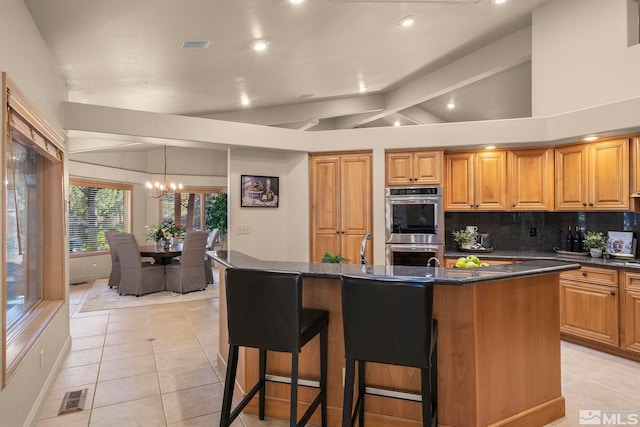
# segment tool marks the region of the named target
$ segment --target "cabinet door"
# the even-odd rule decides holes
[[[471,211],[475,209],[474,185],[474,163],[474,153],[454,153],[445,155],[446,168],[445,166],[444,206],[445,210],[454,211]]]
[[[319,262],[326,252],[341,253],[340,216],[340,157],[334,157],[312,156],[310,162],[310,181],[311,215],[312,219],[311,230],[311,241],[310,262]]]
[[[571,281],[560,279],[560,328],[562,332],[617,347],[619,342],[618,329],[618,301],[617,288],[591,284],[584,282]]]
[[[363,238],[371,232],[371,212],[372,208],[371,185],[371,155],[344,155],[341,161],[341,175],[340,179],[342,184],[340,188],[341,222],[341,254],[355,264],[360,262],[360,249]],[[365,255],[369,263],[373,263],[372,254],[372,242],[368,241]]]
[[[625,272],[625,286],[623,310],[621,322],[624,326],[624,331],[621,346],[624,349],[640,353],[640,273],[631,273]]]
[[[407,185],[414,183],[413,160],[413,154],[409,152],[386,153],[386,182],[388,186]]]
[[[414,183],[422,185],[439,185],[442,181],[442,175],[443,153],[440,151],[425,151],[423,152],[417,152],[413,153],[413,167]]]
[[[553,157],[553,149],[542,149],[538,150],[519,150],[510,152],[508,169],[510,178],[510,189],[511,209],[515,211],[552,211],[554,206]]]
[[[590,171],[588,206],[593,209],[600,210],[629,210],[629,139],[621,139],[591,144],[589,154],[589,173]]]
[[[507,175],[506,171],[507,165],[507,157],[506,152],[500,151],[489,151],[487,152],[476,153],[475,158],[474,188],[475,194],[475,206],[477,210],[509,210],[506,187]]]
[[[556,210],[568,210],[573,211],[586,209],[587,205],[588,173],[588,145],[576,145],[574,146],[556,148],[555,153],[555,178],[556,186],[555,191],[556,201],[555,206]]]

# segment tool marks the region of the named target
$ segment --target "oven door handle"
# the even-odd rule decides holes
[[[430,204],[437,205],[441,203],[441,199],[429,198],[428,199],[422,198],[404,198],[398,199],[392,198],[388,198],[387,203],[391,205],[416,204]]]
[[[417,244],[416,245],[410,244],[387,244],[388,249],[393,252],[393,251],[412,252],[436,252],[441,249],[443,249],[443,245]]]

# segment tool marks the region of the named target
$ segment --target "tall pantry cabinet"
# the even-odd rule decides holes
[[[363,238],[372,232],[372,199],[371,190],[372,184],[371,153],[355,153],[351,154],[327,154],[311,155],[310,160],[311,241],[310,262],[320,262],[326,252],[342,255],[353,263],[360,263],[360,249]],[[367,261],[372,263],[372,242],[368,242],[365,254]]]

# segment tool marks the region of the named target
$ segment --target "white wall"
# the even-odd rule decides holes
[[[252,150],[230,149],[229,187],[228,198],[230,215],[227,247],[261,259],[281,261],[309,261],[309,176],[308,155],[304,153],[289,153]],[[279,177],[279,206],[275,208],[258,208],[240,207],[240,180],[242,175],[253,175],[274,176]],[[238,234],[238,226],[250,226],[250,234]]]
[[[66,90],[58,75],[56,67],[23,1],[19,0],[3,0],[0,15],[0,70],[7,72],[9,76],[21,90],[58,129],[62,129],[62,101],[66,100]],[[58,369],[64,359],[69,345],[69,311],[67,303],[55,316],[26,356],[23,362],[6,388],[0,390],[0,422],[3,427],[16,427],[30,424],[36,417],[40,404],[46,396],[49,386],[54,379]],[[43,366],[40,365],[40,351],[43,351]],[[5,210],[4,201],[0,201],[3,213]],[[0,265],[0,274],[4,274],[4,266]],[[3,107],[1,119],[5,120]]]
[[[614,102],[640,96],[640,85],[637,80],[640,69],[640,45],[628,46],[627,21],[627,0],[553,0],[534,11],[532,29],[532,112],[534,116],[552,115]]]

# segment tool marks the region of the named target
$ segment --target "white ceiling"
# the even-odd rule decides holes
[[[531,25],[531,11],[548,0],[511,0],[499,5],[490,0],[306,0],[297,6],[286,0],[25,0],[68,88],[70,101],[145,111],[196,116],[309,130],[391,125],[398,120],[402,125],[527,117],[531,115],[531,47],[512,43],[496,46],[492,54],[477,54],[478,50]],[[184,40],[210,40],[209,48],[200,50],[181,49]],[[255,53],[249,45],[258,38],[269,40],[268,50]],[[416,23],[407,29],[397,22],[408,15],[416,16]],[[246,108],[239,101],[244,94],[252,101]],[[357,91],[361,83],[369,89],[364,95]],[[445,107],[452,99],[457,105],[453,111]],[[481,64],[483,60],[496,62],[495,67]]]

